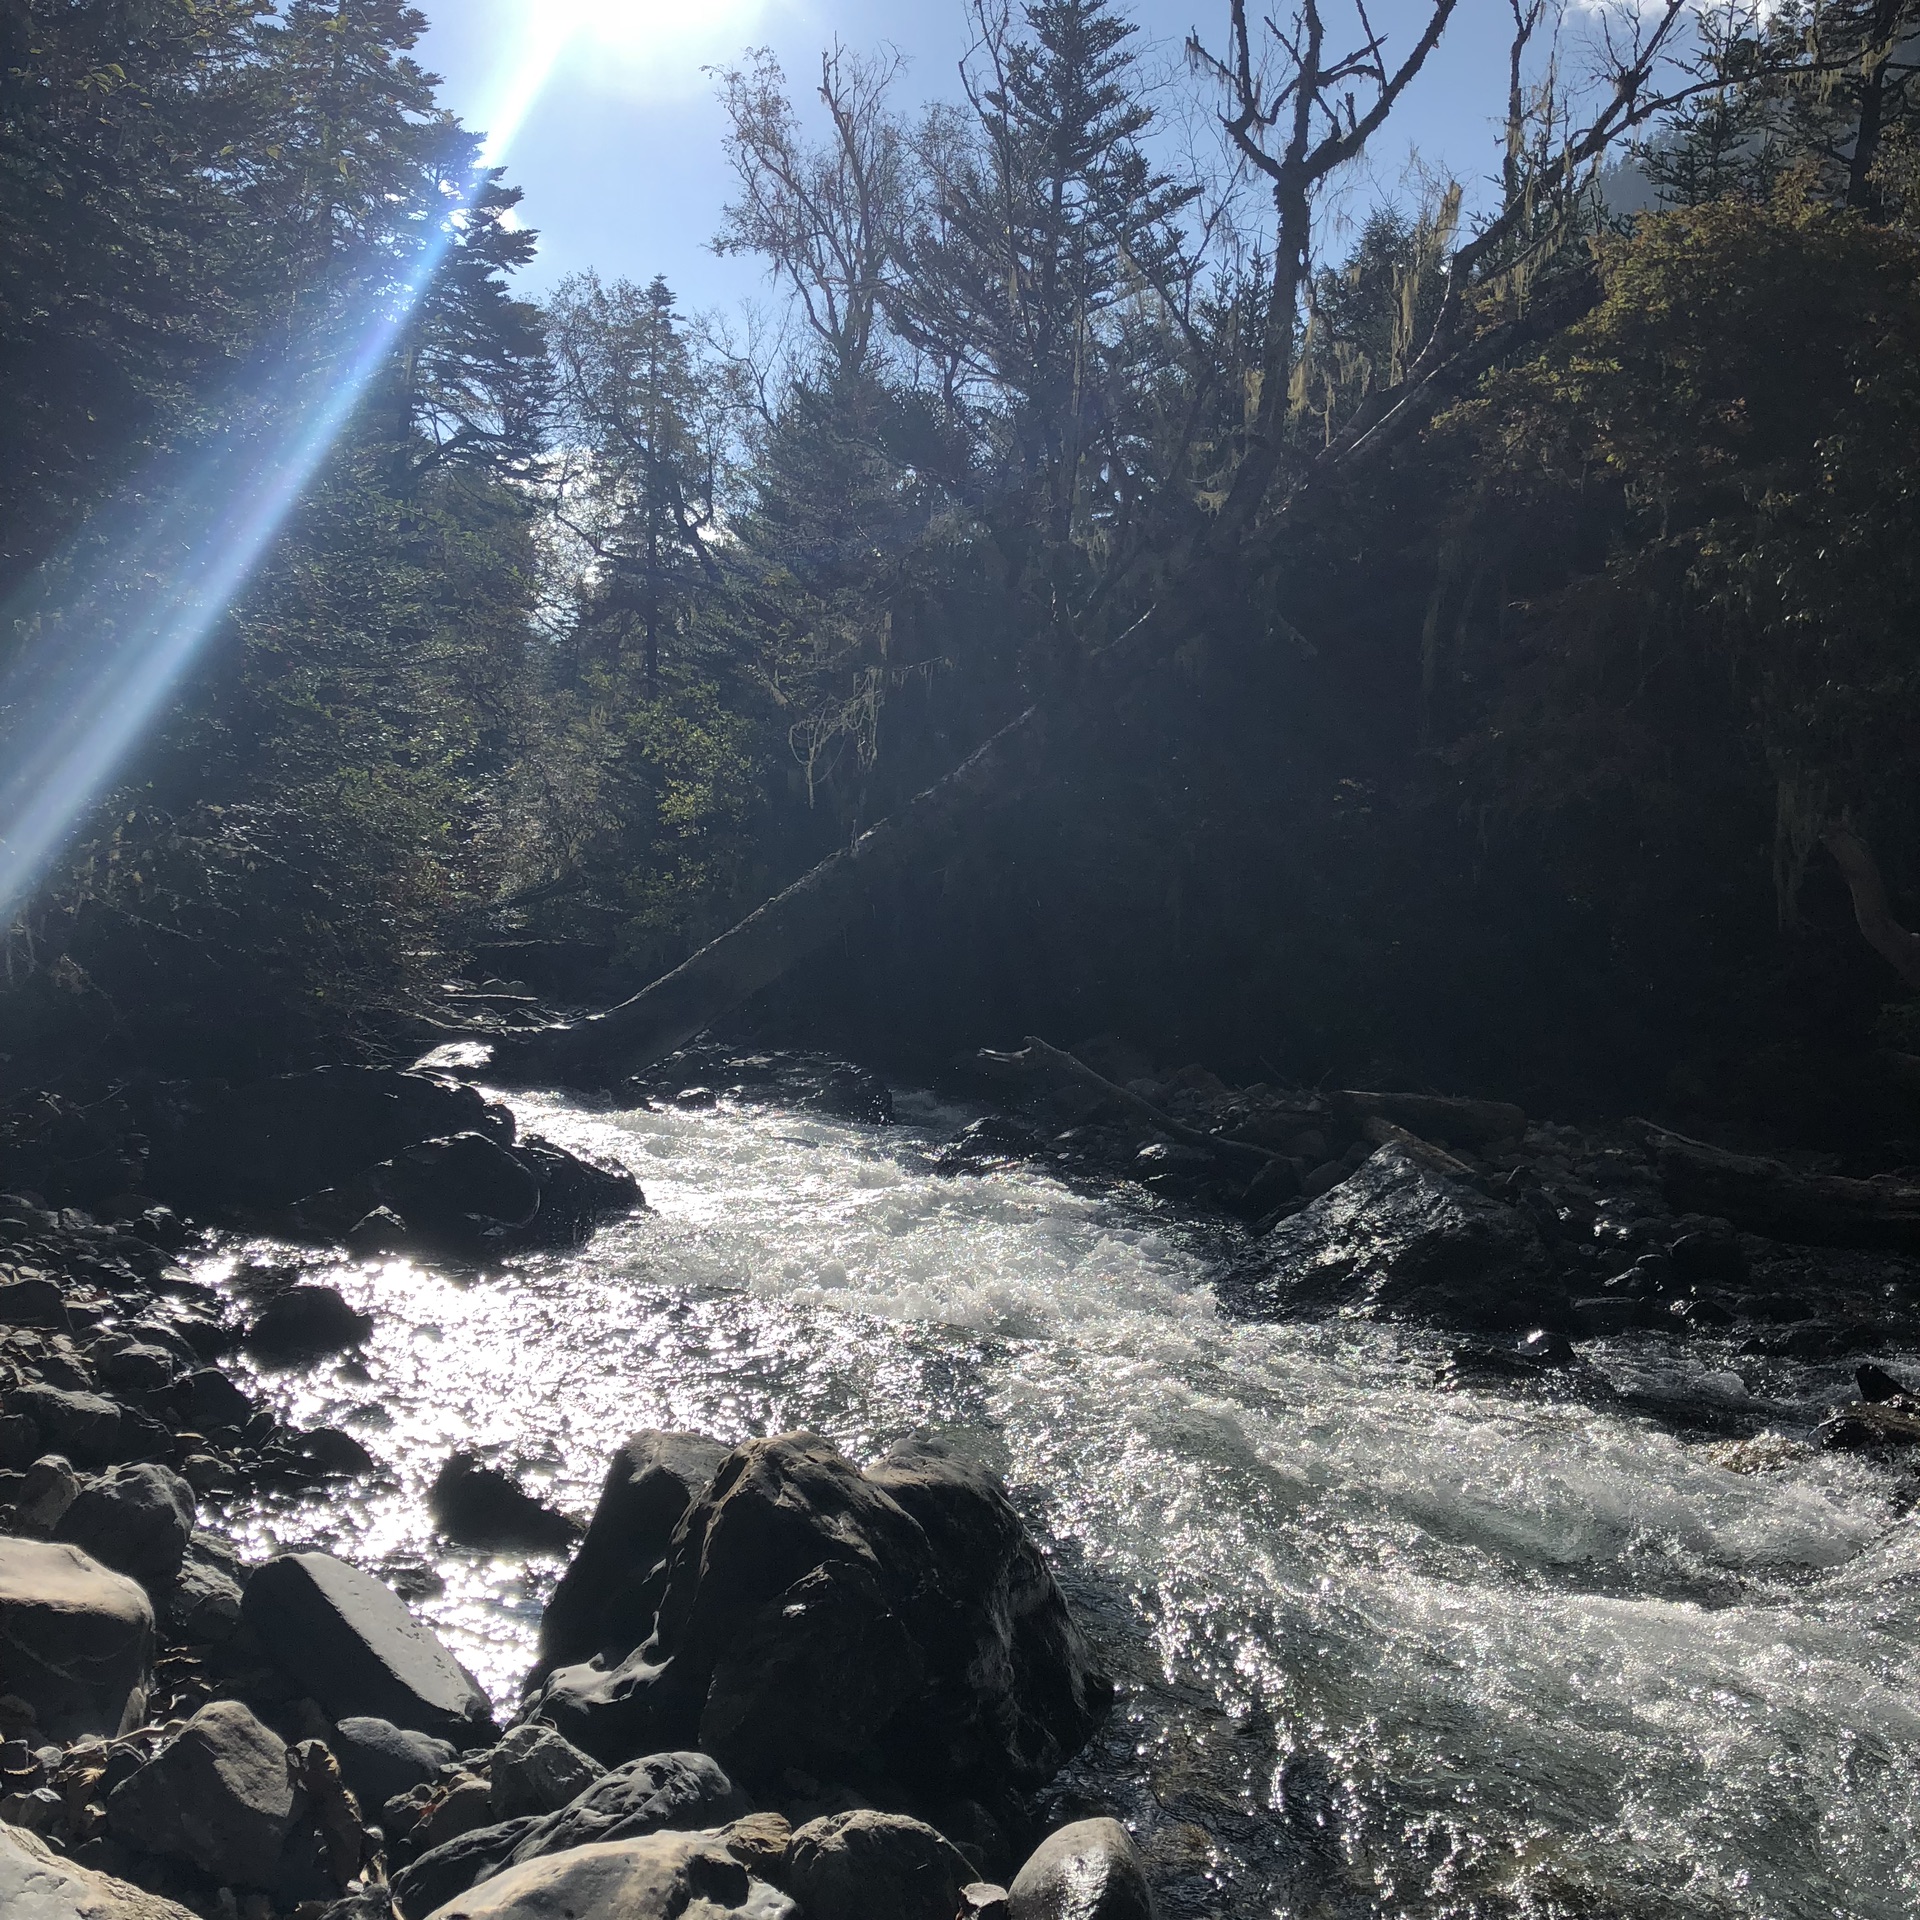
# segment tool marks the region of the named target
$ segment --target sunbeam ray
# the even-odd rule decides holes
[[[13,742],[0,766],[0,918],[17,912],[131,751],[255,569],[387,362],[458,239],[460,221],[491,168],[499,166],[580,27],[573,9],[542,10],[503,63],[487,134],[473,175],[444,211],[412,270],[381,310],[366,319],[337,379],[262,447],[240,445],[215,454],[99,566],[87,573],[58,613],[67,630],[97,629],[93,641],[52,660],[30,658],[17,664],[0,690],[0,710],[14,713]],[[131,618],[105,619],[91,597],[109,568],[117,581],[141,580]],[[193,555],[182,568],[173,555]]]

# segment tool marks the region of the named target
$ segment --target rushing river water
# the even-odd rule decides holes
[[[248,1550],[325,1544],[395,1579],[503,1704],[513,1697],[557,1563],[451,1553],[430,1535],[423,1487],[455,1446],[481,1446],[551,1500],[585,1516],[617,1440],[638,1426],[698,1429],[726,1438],[811,1427],[861,1460],[910,1432],[935,1432],[993,1464],[1055,1551],[1064,1582],[1127,1689],[1108,1729],[1059,1786],[1059,1810],[1114,1806],[1136,1826],[1172,1915],[1590,1916],[1592,1920],[1909,1920],[1920,1911],[1920,1528],[1885,1471],[1843,1456],[1791,1453],[1771,1471],[1733,1472],[1718,1450],[1619,1410],[1439,1385],[1440,1340],[1370,1324],[1248,1324],[1220,1311],[1210,1289],[1231,1240],[1170,1218],[1133,1192],[1083,1194],[1031,1169],[942,1178],[931,1153],[965,1115],[903,1100],[904,1125],[880,1130],[771,1108],[593,1113],[537,1097],[517,1101],[523,1122],[572,1147],[622,1158],[642,1179],[650,1209],[587,1248],[474,1280],[398,1262],[324,1273],[377,1319],[362,1360],[265,1381],[289,1417],[347,1426],[391,1472],[391,1484],[245,1522]],[[1621,1378],[1687,1371],[1649,1336],[1600,1355]],[[1723,1360],[1702,1391],[1737,1401],[1748,1387]]]

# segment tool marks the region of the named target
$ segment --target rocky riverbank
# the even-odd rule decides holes
[[[201,1232],[243,1232],[456,1262],[578,1239],[641,1198],[630,1177],[529,1138],[472,1088],[432,1076],[350,1069],[286,1077],[258,1088],[152,1091],[108,1114],[47,1112],[10,1132],[1,1204],[0,1417],[0,1894],[35,1916],[114,1912],[144,1920],[338,1910],[340,1917],[702,1911],[842,1920],[1149,1913],[1152,1895],[1125,1829],[1101,1819],[1041,1832],[1034,1797],[1100,1726],[1113,1692],[1036,1545],[991,1476],[931,1445],[901,1445],[860,1467],[817,1436],[791,1435],[732,1447],[699,1434],[636,1433],[618,1453],[585,1533],[478,1458],[456,1453],[427,1496],[439,1532],[490,1550],[573,1551],[541,1624],[539,1658],[504,1733],[474,1680],[388,1587],[325,1553],[243,1565],[199,1524],[199,1504],[366,1474],[372,1463],[347,1432],[282,1427],[219,1364],[237,1348],[286,1362],[352,1350],[367,1322],[294,1266],[242,1268],[243,1318],[183,1265]],[[1223,1298],[1244,1315],[1405,1317],[1454,1331],[1448,1378],[1520,1393],[1622,1400],[1587,1342],[1648,1337],[1739,1364],[1739,1389],[1639,1394],[1634,1406],[1750,1468],[1819,1445],[1897,1452],[1920,1435],[1920,1407],[1873,1356],[1909,1342],[1920,1272],[1901,1242],[1902,1183],[1853,1181],[1815,1165],[1749,1161],[1643,1126],[1585,1130],[1536,1122],[1499,1102],[1225,1086],[1195,1070],[1161,1075],[1092,1048],[1071,1067],[1037,1051],[989,1062],[1008,1098],[941,1153],[955,1180],[1022,1157],[1085,1181],[1140,1180],[1169,1204],[1248,1221]],[[685,1110],[762,1101],[879,1123],[891,1112],[883,1085],[845,1064],[710,1050],[669,1061],[628,1096]],[[1879,1244],[1824,1249],[1753,1230],[1794,1198]],[[1833,1377],[1827,1420],[1783,1425],[1771,1373]]]

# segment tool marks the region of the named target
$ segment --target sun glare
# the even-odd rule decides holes
[[[571,39],[583,41],[604,52],[646,61],[739,32],[764,10],[758,0],[535,0],[534,16]]]

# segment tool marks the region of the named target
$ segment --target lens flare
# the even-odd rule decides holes
[[[480,183],[477,178],[447,200],[441,219],[407,278],[364,324],[336,381],[267,446],[217,452],[113,553],[107,567],[91,569],[51,616],[62,632],[79,636],[69,648],[34,647],[0,687],[0,712],[10,715],[12,740],[0,765],[0,920],[19,909],[113,776],[256,567],[391,354],[458,238],[460,220]],[[572,9],[542,10],[500,70],[480,167],[499,165],[582,24]]]

